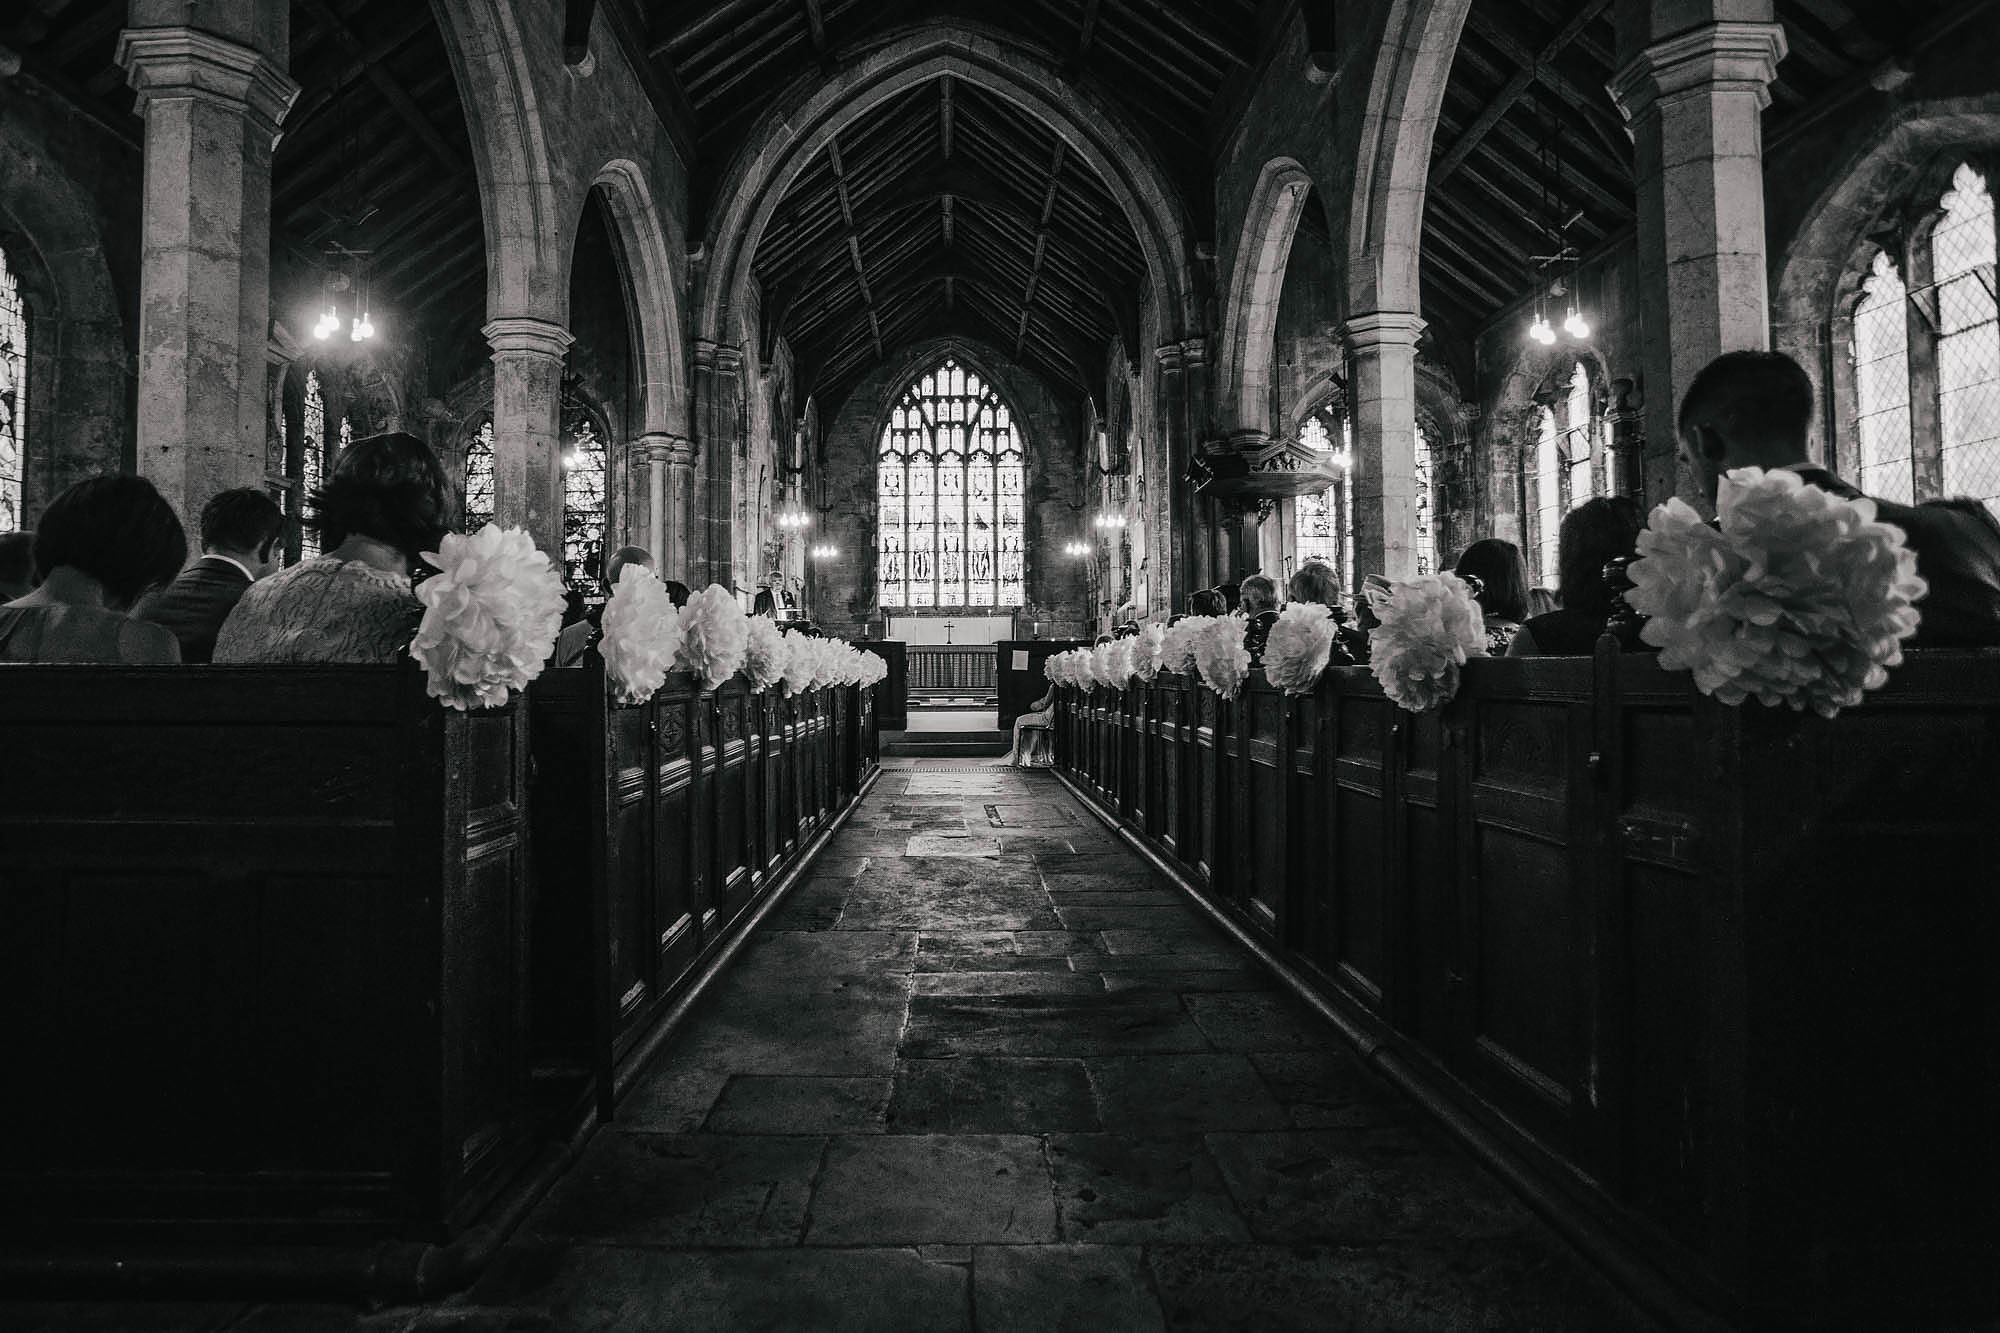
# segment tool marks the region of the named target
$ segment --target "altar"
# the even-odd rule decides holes
[[[1014,617],[1010,614],[982,614],[974,612],[958,615],[935,612],[924,614],[885,612],[886,631],[882,637],[902,641],[912,646],[946,645],[955,646],[967,645],[990,646],[996,642],[1014,637]]]

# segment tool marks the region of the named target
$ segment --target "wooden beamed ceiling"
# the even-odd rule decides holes
[[[1452,68],[1433,145],[1421,256],[1422,297],[1427,318],[1442,332],[1467,339],[1503,309],[1534,291],[1538,278],[1532,256],[1554,253],[1562,242],[1549,229],[1575,216],[1565,239],[1585,254],[1631,228],[1636,204],[1631,141],[1606,88],[1616,69],[1610,0],[1482,0],[1471,7]],[[1916,41],[1951,9],[1955,0],[1777,0],[1788,43],[1763,123],[1767,143],[1868,77],[1869,71]]]
[[[350,265],[332,257],[335,246],[366,253],[373,319],[384,349],[422,335],[448,364],[483,358],[486,262],[483,224],[468,131],[445,44],[429,5],[398,0],[293,0],[289,72],[302,88],[287,117],[272,171],[272,296],[275,315],[297,337],[307,339],[324,273]],[[18,28],[8,31],[28,73],[71,98],[136,146],[143,132],[123,70],[114,63],[115,44],[128,10],[127,0],[70,0],[37,22],[32,42]],[[344,321],[353,314],[351,295],[335,294]]]

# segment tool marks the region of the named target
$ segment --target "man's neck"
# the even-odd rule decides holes
[[[337,548],[328,554],[337,559],[364,564],[383,571],[408,576],[409,562],[402,552],[387,543],[362,534],[352,534]]]
[[[255,582],[258,577],[251,562],[255,559],[254,552],[238,552],[209,548],[203,551],[203,558],[225,561],[239,569],[250,582]]]

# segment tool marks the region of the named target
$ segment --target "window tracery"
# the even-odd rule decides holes
[[[1344,590],[1356,592],[1352,466],[1353,453],[1351,424],[1337,402],[1330,402],[1306,418],[1299,428],[1299,443],[1318,453],[1332,453],[1336,480],[1322,491],[1298,496],[1294,502],[1294,542],[1297,565],[1317,559],[1333,567]],[[1336,452],[1334,442],[1337,435],[1340,443]]]
[[[563,475],[564,487],[564,571],[566,583],[584,591],[587,601],[602,601],[605,595],[600,583],[608,515],[608,461],[604,442],[590,411],[578,399],[565,395]]]
[[[295,517],[303,517],[307,511],[307,503],[321,488],[324,482],[325,444],[325,403],[316,369],[307,373],[304,389],[299,454],[299,484],[295,499]],[[319,534],[312,526],[300,524],[301,559],[308,559],[321,554]]]
[[[466,447],[463,487],[463,531],[474,534],[495,518],[493,428],[492,420],[488,419],[483,423]]]
[[[4,251],[0,251],[0,533],[20,530],[24,504],[29,345],[26,313],[16,277],[8,265]]]

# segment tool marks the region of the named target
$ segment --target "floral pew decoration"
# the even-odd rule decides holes
[[[561,625],[563,587],[549,559],[520,527],[503,530],[490,522],[473,535],[445,534],[437,552],[423,552],[424,560],[440,571],[416,589],[425,609],[409,654],[426,668],[428,693],[447,707],[463,710],[504,705],[511,692],[522,690],[539,675],[552,652]]]
[[[653,571],[635,563],[624,567],[602,615],[599,651],[605,662],[607,683],[622,704],[644,704],[664,684],[667,673],[673,669],[684,638],[679,615],[663,582]]]
[[[1183,675],[1190,675],[1196,672],[1196,645],[1198,638],[1214,624],[1216,616],[1186,616],[1164,631],[1160,654],[1161,670]]]
[[[1461,669],[1468,659],[1487,655],[1483,616],[1471,585],[1454,574],[1444,573],[1393,583],[1385,595],[1378,591],[1371,596],[1371,605],[1380,625],[1370,633],[1370,669],[1390,700],[1407,711],[1422,712],[1449,701],[1457,692]]]
[[[774,620],[766,616],[754,616],[749,618],[746,630],[746,650],[743,671],[749,681],[752,693],[762,693],[782,685],[794,646]]]
[[[1901,528],[1877,520],[1875,503],[1867,498],[1847,499],[1807,483],[1794,471],[1745,468],[1726,473],[1718,487],[1718,522],[1712,527],[1681,499],[1670,499],[1653,510],[1628,573],[1633,585],[1625,601],[1648,619],[1640,634],[1666,668],[1692,671],[1697,688],[1727,704],[1740,705],[1748,699],[1831,717],[1887,682],[1887,669],[1902,662],[1902,641],[1916,633],[1922,616],[1915,604],[1928,590]]]
[[[1158,624],[1153,624],[1145,627],[1133,644],[1132,651],[1134,674],[1144,682],[1151,683],[1162,669],[1166,669],[1166,626]]]
[[[1251,656],[1244,642],[1249,620],[1241,612],[1204,619],[1206,623],[1192,638],[1194,661],[1203,681],[1221,697],[1228,700],[1236,698],[1250,670]]]
[[[1329,662],[1338,624],[1330,607],[1316,602],[1292,602],[1282,609],[1266,640],[1263,664],[1268,682],[1290,695],[1303,695],[1311,692]]]
[[[678,667],[699,677],[707,690],[718,689],[742,668],[748,655],[749,618],[731,592],[719,584],[713,584],[691,596],[679,614],[682,639],[676,659]]]

